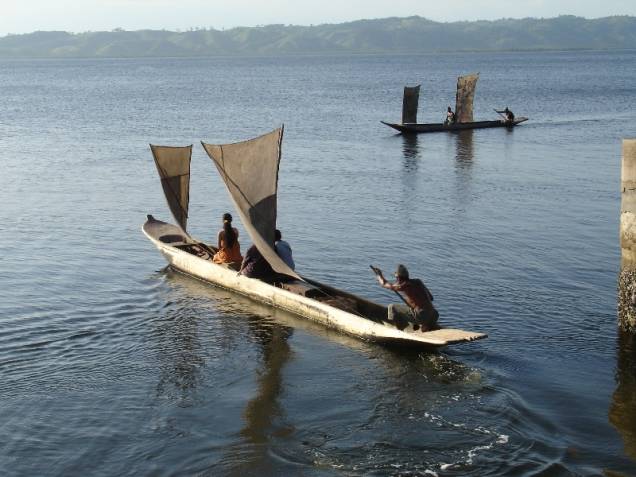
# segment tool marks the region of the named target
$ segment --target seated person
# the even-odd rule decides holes
[[[504,120],[508,123],[512,123],[514,121],[515,117],[515,116],[511,110],[510,111],[508,107],[506,107],[504,111],[504,113],[506,120]]]
[[[293,270],[295,270],[295,263],[293,259],[292,250],[288,242],[282,240],[282,235],[279,229],[275,229],[275,251],[284,262]]]
[[[240,251],[240,245],[238,239],[239,232],[236,228],[232,227],[232,215],[226,212],[223,216],[223,229],[219,231],[217,239],[218,246],[218,250],[213,257],[213,261],[216,263],[223,263],[242,262],[243,258]]]
[[[390,320],[395,321],[395,315],[410,316],[415,324],[414,329],[417,330],[420,326],[424,332],[439,329],[438,322],[439,314],[432,303],[433,299],[433,295],[420,279],[410,279],[408,271],[405,266],[400,264],[395,272],[396,282],[392,283],[388,282],[383,276],[380,271],[377,276],[380,285],[385,288],[403,293],[408,306],[391,304],[388,310]]]
[[[447,109],[447,114],[445,122],[445,124],[454,124],[455,122],[455,114],[452,110],[450,106]]]
[[[262,255],[255,245],[252,245],[247,251],[242,261],[240,269],[238,273],[247,277],[265,280],[269,280],[276,275],[270,265]]]

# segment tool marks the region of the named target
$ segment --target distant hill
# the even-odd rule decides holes
[[[0,57],[9,58],[133,57],[244,55],[381,53],[414,53],[456,51],[547,50],[564,49],[636,49],[636,17],[618,16],[595,19],[568,16],[546,19],[505,19],[490,21],[439,23],[415,16],[406,18],[392,18],[310,26],[274,25],[259,27],[240,27],[227,30],[199,29],[183,32],[151,30],[72,33],[39,31],[33,33],[0,37]]]

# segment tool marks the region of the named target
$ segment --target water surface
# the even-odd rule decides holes
[[[636,52],[628,51],[332,57],[1,61],[0,150],[3,186],[0,190],[0,403],[0,472],[4,475],[464,475],[636,475],[635,345],[616,331],[621,138],[635,136]],[[299,272],[386,304],[396,298],[375,283],[367,265],[374,264],[388,272],[401,262],[431,287],[444,325],[489,333],[489,339],[433,353],[397,350],[360,342],[165,269],[165,261],[139,231],[147,213],[170,218],[147,144],[194,145],[189,224],[192,234],[211,241],[231,205],[211,163],[197,142],[234,142],[267,132],[285,123],[279,194],[279,227],[292,246]],[[531,120],[512,131],[498,129],[404,137],[378,122],[400,120],[402,86],[421,83],[420,121],[440,121],[453,98],[457,74],[479,71],[475,119],[490,119],[505,105]]]

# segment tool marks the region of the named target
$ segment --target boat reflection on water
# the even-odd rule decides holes
[[[465,130],[453,134],[455,153],[455,187],[456,191],[453,195],[454,209],[455,213],[451,220],[456,223],[453,225],[461,229],[466,225],[463,222],[464,213],[470,208],[473,203],[473,184],[472,177],[474,160],[474,152],[473,137],[474,131],[470,130]]]
[[[255,393],[247,402],[242,413],[242,424],[238,434],[240,438],[221,459],[220,466],[231,475],[239,475],[256,471],[260,475],[275,475],[278,471],[276,461],[272,459],[270,449],[273,437],[280,437],[293,430],[293,426],[286,422],[284,410],[279,403],[279,399],[284,390],[283,370],[292,353],[288,340],[293,335],[293,328],[280,323],[278,317],[285,312],[271,308],[225,290],[213,287],[176,272],[167,267],[165,271],[165,278],[175,289],[182,293],[178,305],[180,315],[197,315],[188,311],[188,301],[202,308],[210,307],[225,329],[223,322],[232,323],[226,332],[255,345],[257,355],[247,352],[251,362],[242,364],[246,372],[255,367]],[[181,361],[191,364],[191,339],[199,333],[189,328],[200,325],[200,319],[195,319],[177,333],[166,333],[172,339],[176,335],[190,337],[172,345],[185,354],[183,360],[173,356],[176,373],[171,370],[165,374],[181,376],[180,381],[196,385],[196,373],[192,370],[193,366],[180,366]],[[227,343],[220,348],[234,348],[237,343]],[[224,336],[215,336],[223,341]],[[254,347],[245,343],[246,348]],[[201,348],[199,343],[195,348]],[[208,348],[213,344],[207,343]]]
[[[456,154],[455,156],[457,167],[467,167],[472,165],[474,156],[473,138],[474,130],[466,130],[455,133],[456,145]]]
[[[294,426],[287,422],[284,410],[278,401],[284,389],[283,370],[292,354],[288,341],[293,332],[292,328],[284,326],[258,316],[249,316],[248,326],[255,341],[258,345],[259,355],[255,394],[248,402],[243,413],[243,426],[240,432],[242,443],[235,450],[240,452],[241,459],[233,458],[233,474],[240,474],[258,469],[259,475],[277,474],[275,461],[271,457],[270,447],[272,442],[272,436],[282,437],[294,432]]]
[[[622,438],[625,452],[631,459],[636,459],[636,336],[619,330],[617,341],[617,364],[615,376],[617,386],[613,394],[609,412],[609,421],[615,427]]]
[[[177,403],[180,408],[195,406],[197,388],[201,379],[200,370],[204,363],[204,344],[199,338],[199,322],[197,310],[194,306],[194,300],[185,297],[168,307],[152,332],[157,353],[156,354],[160,369],[159,380],[156,387],[157,397],[168,399]]]
[[[223,444],[211,452],[209,445],[196,458],[220,475],[288,475],[291,464],[301,469],[314,467],[312,455],[323,455],[325,435],[341,436],[340,424],[320,423],[321,413],[296,389],[309,381],[338,379],[355,374],[366,383],[361,394],[360,386],[348,387],[346,393],[353,393],[363,401],[353,407],[359,412],[371,412],[363,402],[380,403],[380,418],[391,422],[401,417],[395,415],[395,405],[416,414],[422,425],[438,425],[427,416],[432,410],[454,405],[453,396],[471,396],[482,389],[483,379],[480,370],[465,365],[436,350],[424,351],[412,348],[386,347],[362,341],[224,289],[214,287],[185,275],[169,270],[163,274],[168,288],[166,302],[170,309],[161,349],[166,374],[162,380],[163,398],[175,392],[169,385],[178,381],[182,393],[197,399],[171,399],[180,409],[185,401],[200,409],[195,412],[189,411],[186,416],[206,417],[206,424],[176,421],[178,426],[192,433],[199,432],[208,433]],[[336,355],[347,360],[350,354],[359,354],[367,359],[355,373],[339,366]],[[311,374],[317,360],[323,360],[328,371],[317,377]],[[314,336],[321,345],[322,354],[316,355],[311,344]],[[347,458],[335,447],[332,455],[347,462]],[[298,417],[298,411],[307,406],[307,416]],[[418,456],[413,462],[428,461],[428,456]],[[217,408],[217,387],[223,395]],[[346,348],[335,353],[333,344]],[[285,372],[293,360],[294,372]],[[206,361],[202,366],[196,365],[201,357]],[[457,415],[457,422],[465,422],[464,417]],[[217,416],[222,411],[228,416]],[[409,426],[418,424],[409,420]],[[453,386],[449,398],[449,385]]]
[[[420,156],[420,153],[418,141],[418,136],[415,134],[402,134],[403,145],[402,148],[406,167],[413,166],[417,167],[417,160]]]
[[[449,135],[449,148],[453,147],[452,141],[454,141],[455,155],[456,163],[458,167],[472,166],[474,157],[473,130],[466,130],[453,133]],[[418,165],[418,161],[422,156],[422,147],[419,142],[418,135],[414,134],[402,134],[403,143],[402,148],[405,170],[408,172],[416,172]]]
[[[401,172],[403,188],[402,199],[404,202],[402,206],[404,220],[411,220],[414,208],[409,205],[413,201],[412,196],[419,188],[420,182],[417,175],[421,153],[417,135],[415,134],[402,134],[403,145],[402,147],[404,160]]]

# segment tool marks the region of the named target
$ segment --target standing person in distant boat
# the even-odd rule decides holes
[[[388,311],[390,321],[395,321],[396,314],[410,316],[415,323],[414,329],[422,328],[422,331],[431,331],[439,328],[438,323],[439,314],[432,303],[433,299],[433,295],[420,279],[410,279],[408,270],[405,266],[400,264],[395,272],[396,282],[390,283],[384,278],[380,270],[375,270],[379,282],[382,287],[402,293],[408,306],[391,304]]]
[[[275,251],[284,262],[293,270],[295,270],[295,263],[293,259],[292,250],[288,242],[282,240],[282,235],[279,229],[275,229]]]
[[[446,121],[445,119],[445,124],[454,124],[455,122],[455,114],[452,110],[450,106],[448,106],[447,110]]]
[[[504,113],[506,120],[507,123],[511,123],[514,122],[515,116],[511,110],[510,111],[508,107],[506,107],[504,111]]]
[[[237,229],[232,226],[232,215],[226,212],[223,216],[223,228],[218,233],[217,239],[218,251],[213,257],[213,261],[216,263],[223,263],[242,262],[243,258],[240,251],[240,245],[238,239],[239,233]]]

